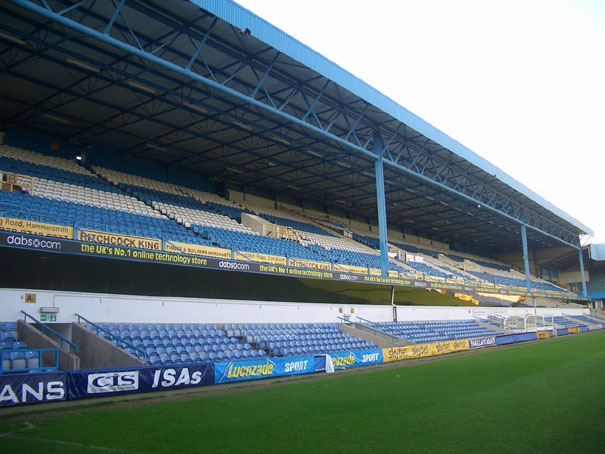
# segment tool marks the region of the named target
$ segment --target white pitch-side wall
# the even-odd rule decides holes
[[[0,322],[11,322],[23,317],[22,310],[39,319],[41,307],[58,307],[57,322],[68,323],[76,320],[77,313],[94,322],[117,323],[305,323],[339,323],[339,317],[348,316],[355,322],[358,317],[376,322],[392,321],[393,311],[391,306],[318,304],[304,303],[182,298],[174,298],[63,292],[17,289],[0,289]],[[398,321],[419,320],[471,319],[474,315],[485,317],[489,313],[505,316],[534,314],[534,308],[498,308],[494,309],[459,307],[398,306],[397,311]],[[546,315],[589,314],[588,309],[537,308],[537,313]],[[35,294],[36,303],[26,303],[25,293]]]

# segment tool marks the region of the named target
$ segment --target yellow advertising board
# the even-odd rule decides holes
[[[162,250],[162,240],[139,237],[120,235],[111,233],[80,229],[78,232],[78,240],[85,242],[99,243],[132,248],[152,250],[158,251]]]
[[[383,348],[383,362],[390,362],[402,360],[420,358],[441,355],[461,351],[469,350],[469,340],[458,340],[454,341],[450,341],[428,344],[413,345],[402,347]]]
[[[433,357],[434,356],[456,352],[469,350],[469,339],[460,340],[441,342],[437,343],[429,344]]]
[[[548,331],[537,331],[536,334],[537,339],[546,339],[550,338],[550,332]]]
[[[228,249],[217,248],[183,243],[171,241],[172,242],[165,242],[165,249],[167,252],[187,254],[226,259],[232,259],[232,251]]]
[[[383,348],[383,362],[390,362],[408,359],[427,357],[432,356],[428,343],[421,345],[412,345],[403,347],[399,347]]]
[[[580,332],[580,328],[578,327],[571,327],[568,330],[570,335],[571,334],[579,334]]]
[[[342,272],[367,275],[368,273],[368,268],[362,267],[353,266],[341,264],[334,264],[334,271],[338,272]]]
[[[369,275],[374,276],[382,276],[382,272],[381,269],[370,268],[369,271]]]
[[[446,279],[440,276],[437,276],[425,275],[425,280],[431,282],[445,282],[446,280]]]
[[[331,271],[332,267],[330,262],[318,262],[306,260],[296,259],[290,259],[290,266],[297,268],[304,268],[318,270],[327,271]]]
[[[388,274],[389,278],[398,278],[400,277],[399,273],[395,270],[389,270]]]
[[[0,217],[0,230],[18,233],[42,236],[57,237],[55,238],[73,239],[74,234],[73,227],[63,226],[10,218]]]
[[[286,266],[287,264],[287,258],[285,257],[276,256],[264,254],[245,252],[246,253],[235,252],[234,259],[240,261],[252,262]]]

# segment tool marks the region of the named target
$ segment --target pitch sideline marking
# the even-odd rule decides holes
[[[48,443],[52,443],[64,446],[72,446],[106,452],[110,452],[130,454],[138,454],[133,451],[129,451],[117,448],[111,448],[99,446],[83,444],[74,442],[70,442],[59,440],[46,439],[13,435],[14,433],[34,429],[34,426],[31,422],[25,421],[23,423],[24,427],[6,433],[0,434],[0,437],[5,438],[9,438],[23,440],[28,440]]]

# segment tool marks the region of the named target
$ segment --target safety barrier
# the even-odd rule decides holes
[[[29,317],[36,325],[40,327],[42,334],[51,334],[57,338],[60,342],[60,346],[62,349],[64,344],[66,344],[69,346],[69,353],[71,354],[78,351],[77,346],[60,334],[48,326],[26,312],[22,310],[21,313],[24,314],[24,320],[26,323]]]
[[[77,318],[77,323],[79,324],[83,321],[87,323],[87,328],[89,324],[91,326],[95,329],[96,334],[103,333],[113,341],[118,347],[125,348],[129,348],[134,350],[138,352],[140,357],[145,361],[149,361],[145,350],[134,346],[133,344],[124,340],[110,332],[109,330],[105,329],[90,321],[83,316],[77,313],[74,314]]]

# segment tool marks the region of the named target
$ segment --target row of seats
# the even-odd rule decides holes
[[[19,341],[18,338],[16,323],[0,323],[0,375],[6,373],[19,373],[28,372],[32,369],[39,369],[41,362],[41,351],[28,349],[26,343]]]
[[[123,324],[101,324],[89,324],[88,327],[102,337],[139,358],[153,365],[180,362],[211,361],[250,358],[257,358],[266,356],[266,351],[253,349],[250,344],[241,342],[235,337],[227,336],[227,332],[221,327],[217,325],[207,325]]]
[[[98,335],[152,365],[185,362],[230,360],[304,354],[330,353],[355,349],[359,350],[376,348],[376,345],[341,332],[336,324],[227,324],[223,326],[218,325],[178,324],[91,324],[86,326]]]
[[[454,340],[468,339],[498,335],[502,333],[482,326],[476,323],[472,320],[462,320],[460,321],[441,321],[419,322],[403,322],[373,323],[370,325],[374,328],[410,341],[416,343],[427,343]]]
[[[5,196],[0,202],[1,214],[27,220],[56,223],[119,234],[148,237],[208,246],[216,246],[239,251],[281,256],[367,268],[380,269],[380,260],[376,251],[378,239],[354,233],[352,240],[330,234],[296,213],[286,210],[271,209],[264,206],[248,206],[227,201],[220,196],[165,182],[94,166],[88,171],[73,161],[0,145],[0,170],[32,176],[34,194],[25,197]],[[508,275],[506,267],[479,260],[475,262],[493,273],[461,273],[445,264],[433,267],[430,263],[408,262],[406,266],[401,266],[391,259],[389,269],[408,275],[414,269],[428,277],[484,281],[499,285],[524,287],[525,281]],[[269,221],[307,232],[308,244],[262,237],[240,223],[243,212],[256,212]],[[393,243],[407,250],[439,259],[436,252]],[[532,285],[539,290],[562,290],[552,284],[535,280]]]

